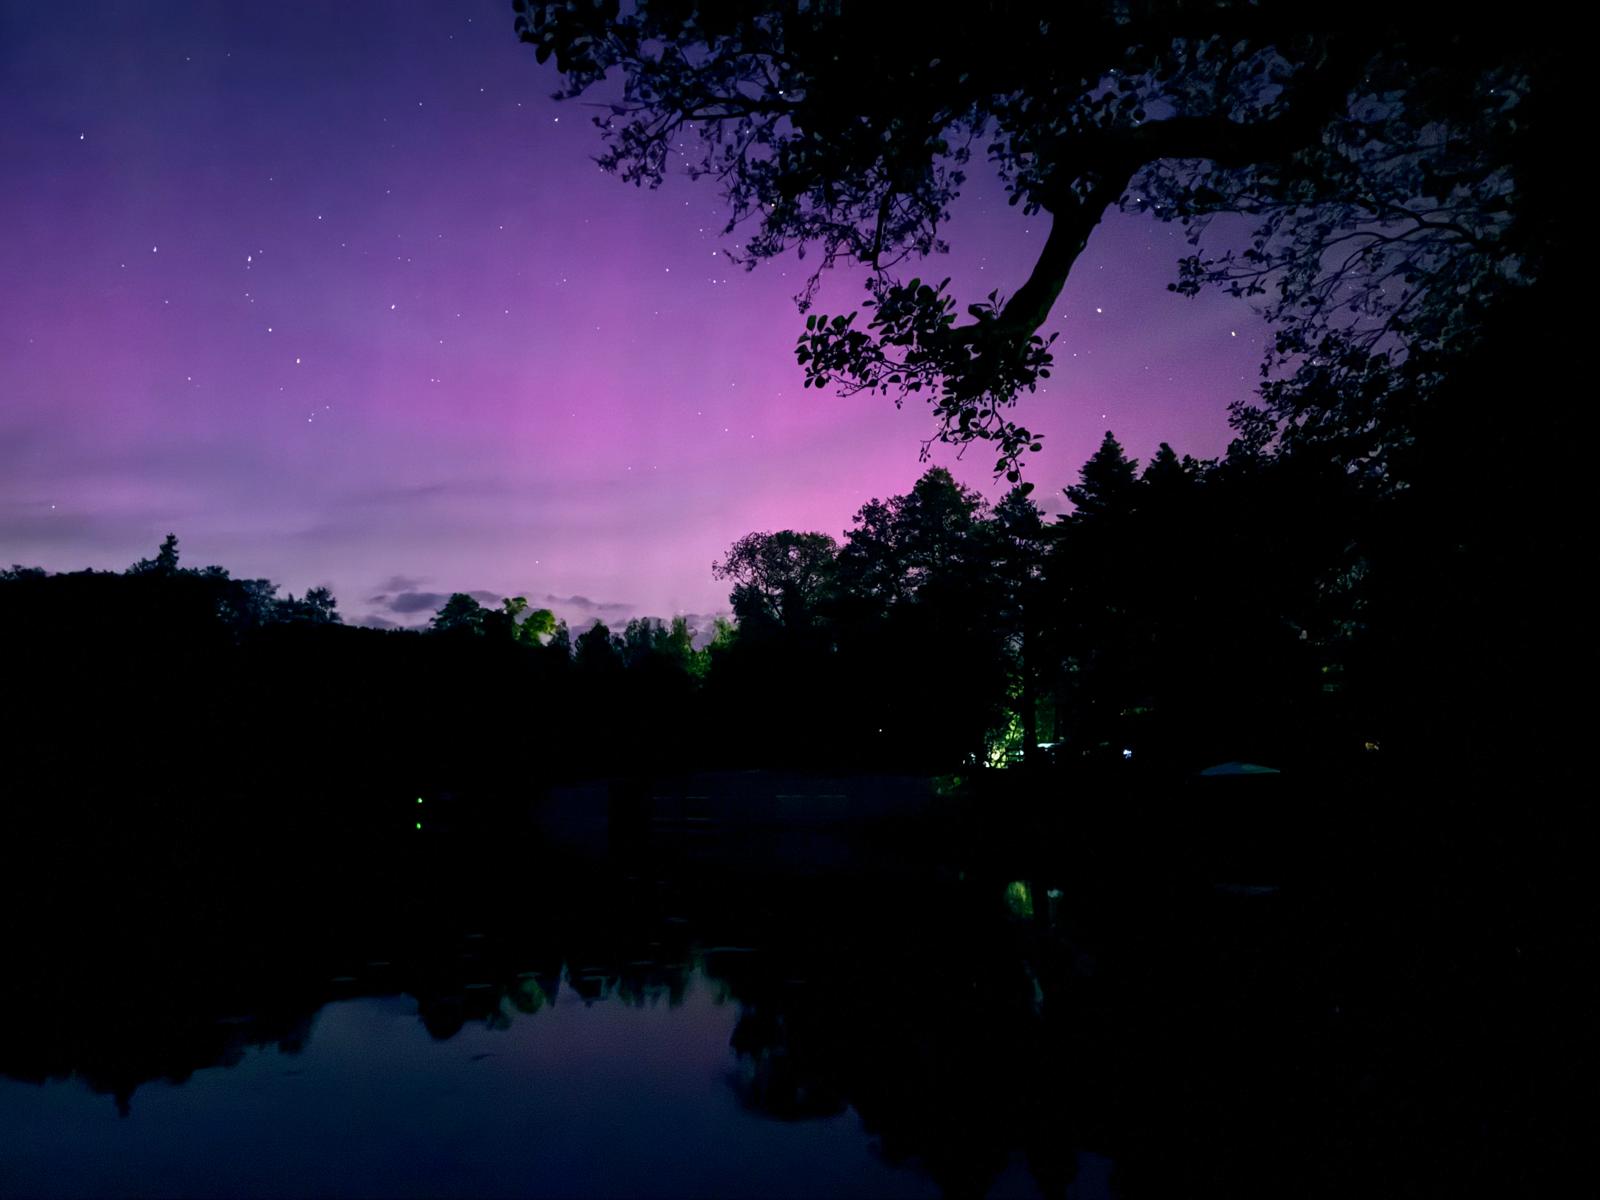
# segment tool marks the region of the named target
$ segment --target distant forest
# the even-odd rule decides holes
[[[572,631],[515,597],[492,609],[453,595],[423,632],[345,627],[325,589],[280,599],[271,583],[180,565],[177,538],[123,572],[0,571],[0,645],[9,672],[3,710],[19,794],[68,797],[98,813],[122,796],[197,795],[311,804],[328,817],[390,810],[394,797],[430,789],[537,787],[556,780],[713,767],[771,767],[971,773],[988,766],[1059,773],[1128,769],[1177,776],[1229,758],[1325,772],[1359,768],[1480,781],[1558,765],[1578,715],[1563,702],[1576,604],[1568,475],[1505,451],[1494,408],[1516,379],[1517,356],[1485,355],[1462,371],[1428,434],[1394,455],[1384,476],[1346,471],[1322,456],[1237,442],[1215,462],[1181,458],[1164,444],[1141,465],[1109,433],[1066,493],[1072,512],[1049,521],[1023,484],[992,506],[934,467],[906,494],[866,503],[841,542],[816,532],[750,532],[713,567],[730,585],[734,618],[698,647],[682,619]]]

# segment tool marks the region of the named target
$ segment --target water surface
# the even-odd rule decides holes
[[[961,830],[935,837],[913,822],[736,827],[681,814],[591,839],[517,834],[234,846],[225,852],[69,847],[9,882],[6,977],[0,1004],[0,1195],[30,1195],[1107,1196],[1427,1194],[1442,1183],[1503,1172],[1526,1150],[1515,1135],[1528,1089],[1511,1032],[1528,1006],[1490,910],[1429,889],[1398,890],[1368,878],[1227,877],[1131,852]]]

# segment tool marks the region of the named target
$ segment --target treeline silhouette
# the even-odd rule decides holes
[[[1276,450],[1243,437],[1215,462],[1180,457],[1164,444],[1141,467],[1108,432],[1053,520],[1023,484],[992,505],[934,467],[908,493],[864,504],[844,538],[789,530],[745,535],[712,568],[730,583],[733,616],[699,646],[683,619],[573,631],[516,597],[489,609],[467,594],[452,595],[424,633],[344,626],[326,589],[280,598],[271,583],[181,565],[176,537],[124,572],[0,571],[0,652],[9,670],[1,704],[20,809],[132,826],[185,799],[211,819],[263,830],[310,815],[329,825],[412,824],[398,802],[433,792],[521,794],[559,780],[719,766],[975,773],[982,766],[1029,764],[1056,772],[1135,771],[1170,779],[1222,760],[1252,760],[1321,775],[1502,782],[1570,777],[1582,710],[1557,699],[1588,653],[1572,643],[1584,543],[1579,480],[1534,455],[1505,454],[1498,403],[1519,385],[1522,348],[1558,338],[1535,307],[1512,311],[1500,336],[1452,373],[1441,405],[1411,415],[1421,434],[1378,471],[1351,471],[1324,455]],[[1586,417],[1555,408],[1548,435],[1575,442]]]

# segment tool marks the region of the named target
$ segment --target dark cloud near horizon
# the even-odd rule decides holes
[[[415,585],[421,580],[396,574],[381,585],[378,592],[365,598],[367,604],[377,606],[391,613],[404,614],[437,612],[454,593],[417,590]],[[514,594],[530,597],[534,607],[549,606],[556,610],[558,615],[616,619],[636,612],[636,606],[627,603],[597,601],[580,594],[566,596],[528,591]],[[499,607],[505,597],[502,593],[480,589],[465,592],[485,606]]]
[[[385,581],[377,585],[379,593],[400,593],[417,591],[424,583],[428,582],[428,577],[414,577],[396,573]]]
[[[542,598],[542,602],[580,610],[587,613],[608,613],[618,615],[634,611],[634,605],[618,602],[599,602],[582,595],[560,596],[547,592]]]
[[[385,604],[389,611],[399,613],[436,612],[449,599],[448,594],[432,592],[413,592],[406,592],[390,597],[374,597],[372,602]]]
[[[437,612],[454,593],[403,591],[393,596],[382,593],[369,598],[368,603],[383,605],[389,612],[400,613]],[[502,599],[499,593],[483,590],[474,590],[466,593],[482,604],[498,607]]]

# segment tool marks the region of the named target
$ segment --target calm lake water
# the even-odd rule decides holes
[[[319,1010],[291,1044],[244,1045],[227,1065],[199,1069],[183,1083],[157,1082],[139,1087],[121,1117],[113,1101],[72,1082],[0,1089],[0,1122],[8,1131],[6,1194],[341,1195],[938,1195],[939,1189],[923,1170],[887,1163],[859,1116],[850,1108],[801,1121],[773,1121],[742,1101],[756,1067],[729,1048],[742,1011],[721,986],[694,970],[677,996],[635,1006],[612,994],[589,1002],[565,987],[535,1016],[476,1018],[445,1042],[429,1036],[411,996],[334,1001]],[[1027,1195],[1025,1175],[1010,1190]]]
[[[0,1000],[0,1195],[1050,1196],[1429,1194],[1452,1181],[1504,1171],[1526,1152],[1515,1136],[1524,1096],[1512,1037],[1522,996],[1497,957],[1502,929],[1424,887],[1401,892],[1359,875],[1335,884],[1182,869],[1124,852],[1110,870],[1095,847],[1043,845],[912,825],[733,828],[692,817],[588,836],[431,837],[205,856],[187,850],[119,869],[67,855],[9,897],[9,972]]]

